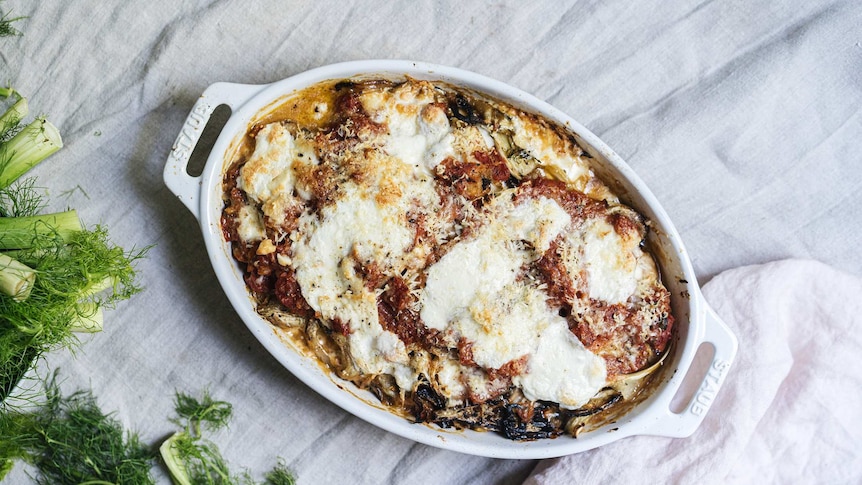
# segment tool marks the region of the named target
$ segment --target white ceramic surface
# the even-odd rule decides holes
[[[391,60],[370,60],[334,64],[307,71],[268,85],[251,85],[216,83],[206,89],[194,106],[174,144],[164,171],[165,183],[199,220],[207,250],[216,275],[236,311],[261,344],[293,374],[314,390],[349,412],[381,428],[418,442],[459,452],[492,457],[526,459],[555,457],[584,451],[632,435],[686,437],[692,434],[704,418],[736,354],[737,340],[703,300],[687,254],[674,227],[656,199],[630,167],[603,142],[569,116],[531,95],[498,81],[464,70],[418,62]],[[414,424],[379,407],[372,395],[325,373],[316,362],[299,354],[283,343],[273,331],[271,325],[255,312],[242,278],[242,268],[232,259],[230,248],[223,238],[219,223],[222,209],[222,176],[228,162],[225,158],[232,143],[244,134],[250,121],[259,111],[285,95],[324,80],[374,76],[399,79],[406,75],[418,79],[439,80],[478,91],[544,116],[569,128],[579,143],[596,161],[595,169],[626,201],[653,222],[649,238],[662,270],[663,280],[670,291],[677,329],[674,353],[667,360],[661,383],[652,395],[619,420],[574,439],[566,436],[555,439],[526,442],[511,441],[492,433],[446,430],[422,424]],[[217,139],[200,176],[190,176],[187,171],[189,158],[212,112],[220,105],[227,105],[232,113]],[[710,366],[693,397],[678,414],[669,409],[699,347],[704,343],[712,345],[714,352]]]

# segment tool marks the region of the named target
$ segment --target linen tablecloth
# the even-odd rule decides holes
[[[538,462],[474,457],[417,444],[378,429],[332,405],[295,379],[264,351],[232,310],[210,267],[196,220],[162,183],[162,171],[170,148],[197,96],[213,81],[266,84],[314,67],[345,60],[380,58],[421,60],[471,70],[511,84],[553,104],[598,134],[636,170],[668,212],[686,244],[701,284],[727,269],[788,258],[816,260],[855,276],[862,274],[862,146],[862,4],[855,1],[796,2],[700,1],[397,2],[381,1],[47,1],[5,0],[0,7],[8,16],[26,16],[15,24],[24,36],[0,39],[1,78],[28,96],[33,113],[44,113],[61,129],[66,147],[32,172],[51,195],[51,209],[75,207],[87,225],[105,224],[116,243],[128,248],[155,245],[139,266],[144,292],[107,313],[104,332],[86,337],[75,355],[61,351],[50,354],[42,367],[61,369],[64,389],[91,388],[102,406],[154,444],[170,434],[174,390],[194,392],[208,387],[214,396],[233,402],[235,414],[230,429],[214,437],[231,464],[262,474],[281,456],[303,483],[520,483],[529,476]],[[21,465],[8,478],[9,483],[29,482]],[[723,412],[715,405],[710,419]],[[699,446],[693,439],[678,446]]]

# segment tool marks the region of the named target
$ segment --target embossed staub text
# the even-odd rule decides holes
[[[175,160],[184,160],[189,158],[194,145],[204,127],[208,115],[212,110],[210,105],[206,103],[198,103],[194,107],[189,116],[186,120],[172,148],[172,155]]]
[[[708,371],[690,407],[690,412],[697,416],[702,416],[706,413],[713,402],[717,392],[725,376],[726,371],[730,367],[730,363],[717,358]]]

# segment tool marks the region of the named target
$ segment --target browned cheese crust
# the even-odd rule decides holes
[[[617,406],[624,393],[614,386],[631,374],[654,366],[668,349],[674,328],[669,293],[661,283],[646,241],[648,226],[642,216],[622,203],[589,168],[591,161],[568,132],[546,120],[475,93],[441,84],[418,81],[394,82],[373,80],[323,83],[296,94],[263,114],[249,129],[224,177],[224,208],[221,221],[224,238],[231,243],[234,258],[245,268],[245,281],[260,313],[282,329],[290,328],[296,345],[338,376],[372,392],[395,412],[421,422],[499,432],[512,439],[539,439],[577,432],[589,415],[599,423],[605,410]],[[423,301],[430,269],[461,243],[481,240],[494,224],[492,217],[501,205],[512,211],[549,205],[560,210],[553,220],[564,221],[546,244],[527,238],[507,242],[507,249],[524,258],[508,285],[538,293],[550,319],[561,318],[580,346],[598,357],[606,382],[591,399],[575,407],[536,397],[524,378],[538,363],[532,352],[518,353],[493,365],[486,363],[487,345],[465,330],[423,321]],[[379,257],[360,244],[344,250],[336,266],[347,285],[334,304],[309,284],[308,268],[300,264],[310,245],[309,227],[320,227],[358,187],[374,191],[358,200],[376,207],[404,206],[386,219],[405,242]],[[426,145],[423,165],[401,166],[384,141],[396,131],[394,117],[401,115],[419,120]],[[344,311],[342,298],[373,299],[377,312],[369,316],[384,337],[394,334],[393,357],[365,356],[359,319]],[[594,247],[584,242],[589,236],[611,241],[626,251],[621,263],[632,277],[620,280],[633,287],[618,298],[613,282],[600,286]],[[414,177],[429,185],[430,191],[412,193],[404,182]],[[273,147],[284,147],[290,139],[289,168],[271,169],[285,160]],[[395,110],[374,106],[394,100],[407,100]],[[447,128],[446,137],[425,133],[437,125]]]

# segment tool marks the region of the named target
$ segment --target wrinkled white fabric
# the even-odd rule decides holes
[[[626,439],[598,449],[542,463],[526,484],[593,483],[639,483],[645,475],[652,483],[713,484],[861,483],[862,479],[862,377],[858,364],[862,348],[862,280],[821,263],[808,260],[788,260],[760,265],[747,266],[723,272],[703,287],[704,296],[739,339],[739,353],[704,422],[690,438],[676,439],[643,436]]]
[[[522,483],[537,462],[474,457],[416,444],[376,428],[334,406],[295,379],[266,352],[232,310],[211,269],[196,220],[163,184],[162,175],[168,153],[197,97],[213,82],[265,84],[333,62],[373,58],[422,60],[467,69],[513,85],[551,103],[593,131],[625,159],[650,188],[680,231],[698,277],[704,280],[729,268],[792,257],[816,259],[862,276],[862,149],[862,37],[862,4],[857,0],[794,1],[580,0],[517,1],[261,0],[2,0],[0,8],[11,16],[27,16],[16,25],[25,35],[0,40],[0,85],[12,84],[28,97],[33,114],[44,114],[61,129],[66,147],[33,172],[51,196],[51,209],[76,208],[86,224],[105,223],[114,241],[127,248],[156,244],[139,266],[145,292],[107,312],[104,332],[86,337],[75,356],[58,351],[45,364],[62,369],[65,389],[92,388],[106,410],[111,410],[148,443],[156,443],[175,428],[170,422],[174,389],[191,392],[204,388],[234,404],[232,427],[217,438],[230,462],[262,474],[281,456],[303,483]],[[686,468],[690,462],[665,455],[655,462]],[[29,483],[19,468],[8,483]]]

